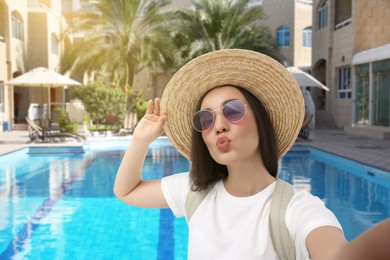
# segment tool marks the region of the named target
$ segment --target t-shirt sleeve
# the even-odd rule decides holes
[[[163,194],[170,208],[176,217],[181,217],[185,215],[185,204],[186,196],[189,190],[190,186],[189,172],[183,172],[185,173],[180,173],[167,176],[161,179],[161,186]]]
[[[305,191],[296,191],[291,201],[290,202],[286,212],[286,224],[295,242],[297,255],[297,259],[309,259],[309,255],[306,246],[306,238],[310,232],[319,227],[328,226],[336,227],[342,231],[342,228],[334,213],[329,210],[321,199]]]

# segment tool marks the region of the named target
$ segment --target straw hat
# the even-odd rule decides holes
[[[191,148],[192,128],[191,121],[200,98],[208,91],[218,86],[229,85],[239,86],[246,89],[258,98],[265,107],[269,115],[275,131],[278,148],[278,158],[282,157],[294,143],[301,128],[304,115],[304,102],[300,88],[293,76],[280,63],[265,55],[254,51],[234,49],[227,49],[212,52],[202,55],[190,61],[175,73],[167,85],[161,99],[161,112],[167,114],[167,120],[164,126],[165,133],[177,150],[186,158],[190,160]]]

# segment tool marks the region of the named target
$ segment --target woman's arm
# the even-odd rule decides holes
[[[328,260],[335,259],[336,254],[342,248],[347,245],[347,242],[342,231],[336,227],[328,226],[324,226],[315,229],[309,233],[306,239],[306,246],[309,252],[311,259],[316,260]]]
[[[373,259],[378,260],[386,260],[390,259],[390,218],[385,220],[364,232],[352,241],[348,243],[345,239],[341,231],[333,227],[321,227],[314,230],[309,234],[306,240],[306,244],[312,260],[316,260],[320,259],[339,260],[369,260]]]
[[[390,218],[383,221],[371,228],[364,232],[356,238],[346,245],[339,251],[334,260],[368,260],[372,259],[379,260],[386,260],[390,259]]]
[[[165,200],[161,189],[160,180],[148,181],[142,181],[142,169],[149,146],[154,140],[160,136],[163,131],[163,125],[166,119],[166,115],[160,115],[160,100],[156,98],[153,105],[153,100],[148,100],[147,111],[145,116],[141,119],[133,133],[133,138],[123,158],[118,170],[114,186],[114,192],[117,197],[125,203],[131,205],[143,207],[148,207],[163,208],[168,206]]]

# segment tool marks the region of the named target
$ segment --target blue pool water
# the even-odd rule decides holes
[[[128,142],[111,142],[109,143],[91,143],[84,154],[40,154],[42,149],[35,155],[33,150],[24,150],[0,157],[0,259],[167,259],[186,259],[187,251],[187,226],[183,218],[176,219],[169,209],[142,209],[125,205],[114,197],[112,190],[116,172]],[[376,223],[390,216],[390,174],[385,172],[342,159],[309,147],[295,147],[282,159],[280,177],[290,182],[298,189],[304,189],[320,197],[336,215],[343,226],[346,236],[350,240]],[[190,163],[177,153],[166,139],[156,141],[152,145],[143,169],[143,178],[148,179],[160,178],[175,172],[187,171]]]

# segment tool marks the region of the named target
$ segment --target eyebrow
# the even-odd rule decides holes
[[[235,100],[239,100],[241,99],[233,98],[232,99],[228,99],[222,102],[221,105],[222,107],[228,103],[229,102]],[[208,110],[212,111],[214,110],[210,108],[208,107],[200,110]]]

